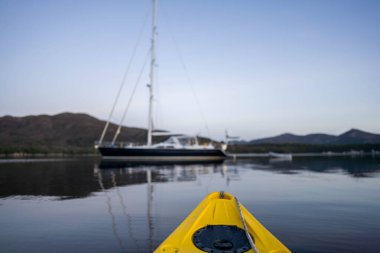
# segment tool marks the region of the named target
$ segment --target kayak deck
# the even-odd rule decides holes
[[[155,251],[155,253],[193,253],[200,252],[227,253],[254,252],[249,243],[239,211],[239,206],[237,201],[233,195],[226,193],[215,192],[208,195],[171,234]],[[258,252],[263,253],[286,253],[290,251],[257,220],[248,212],[244,206],[240,204],[241,212],[246,224],[247,229],[253,240]]]

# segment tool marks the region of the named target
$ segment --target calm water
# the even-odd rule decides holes
[[[265,159],[228,160],[222,164],[194,165],[165,165],[155,166],[119,164],[101,164],[93,159],[49,161],[33,161],[5,162],[0,160],[0,252],[151,252],[186,216],[209,192],[224,190],[236,195],[243,204],[275,235],[294,252],[380,252],[380,158],[351,158],[296,158],[291,162],[278,162]]]

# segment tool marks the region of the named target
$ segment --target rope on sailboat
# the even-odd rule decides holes
[[[187,83],[190,87],[193,96],[198,108],[198,110],[201,116],[202,121],[205,126],[207,132],[207,136],[211,141],[211,137],[209,128],[207,122],[197,95],[191,78],[187,69],[187,67],[181,53],[180,49],[171,29],[171,27],[169,24],[168,18],[166,13],[165,8],[160,8],[164,11],[163,12],[164,19],[167,25],[169,33],[173,42],[174,46],[174,48],[178,56],[181,66],[182,67],[184,72],[187,79]],[[162,4],[162,0],[160,3]]]
[[[112,141],[112,145],[114,144],[119,134],[120,134],[121,128],[125,118],[130,106],[132,100],[136,91],[137,87],[140,82],[140,80],[144,71],[146,65],[150,52],[149,50],[146,56],[142,67],[138,77],[134,86],[128,102],[125,108],[121,119],[116,132],[114,136]]]
[[[251,247],[255,253],[259,253],[258,249],[256,247],[250,234],[248,230],[243,216],[242,213],[239,200],[238,201],[237,197],[234,197],[238,208],[239,213],[242,223],[243,224],[246,235],[247,238]]]
[[[99,145],[103,144],[102,143],[108,128],[115,109],[119,99],[121,93],[125,85],[128,74],[131,66],[134,59],[144,31],[148,17],[148,10],[145,16],[144,21],[139,34],[130,59],[129,60],[127,67],[125,71],[119,88],[115,99],[110,113],[102,133],[100,138],[99,141]]]

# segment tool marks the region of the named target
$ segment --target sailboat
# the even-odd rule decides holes
[[[165,161],[186,162],[190,162],[195,161],[199,162],[216,161],[220,161],[225,159],[226,155],[224,151],[226,149],[226,145],[224,145],[219,148],[210,143],[207,145],[200,145],[197,137],[191,137],[183,135],[173,135],[164,142],[154,144],[152,143],[153,131],[153,100],[154,96],[153,91],[153,87],[155,83],[154,76],[156,60],[155,54],[156,52],[155,44],[156,40],[157,20],[157,0],[153,0],[153,6],[151,44],[150,54],[151,58],[150,71],[149,78],[150,76],[149,93],[149,109],[148,122],[147,141],[146,145],[135,146],[133,145],[116,145],[114,141],[110,144],[103,143],[103,138],[109,123],[108,121],[106,125],[99,142],[94,146],[100,153],[103,159],[111,160],[130,161],[140,161],[144,162],[148,161],[159,162]]]

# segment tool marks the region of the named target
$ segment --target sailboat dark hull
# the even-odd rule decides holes
[[[218,149],[171,149],[149,148],[138,148],[128,147],[124,148],[108,147],[99,147],[98,149],[102,156],[102,159],[113,160],[141,161],[218,161],[226,159],[226,154],[222,150]]]

